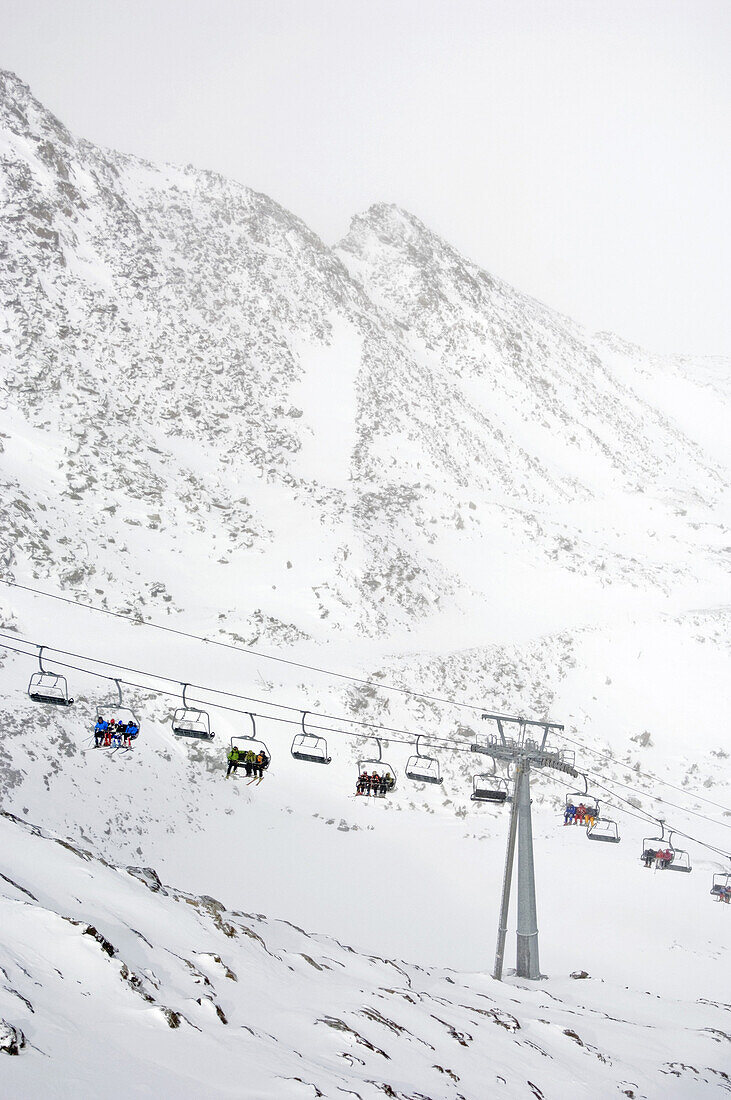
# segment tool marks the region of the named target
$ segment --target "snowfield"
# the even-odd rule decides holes
[[[729,360],[656,356],[609,334],[591,334],[474,265],[410,214],[383,203],[354,218],[347,237],[333,248],[266,196],[202,170],[149,164],[77,139],[10,73],[0,80],[0,579],[66,597],[65,603],[0,583],[0,1066],[3,1094],[20,1097],[455,1098],[675,1098],[718,1097],[731,1093],[730,908],[710,898],[712,873],[731,869],[731,755],[726,718],[731,680]],[[623,835],[619,845],[588,844],[582,829],[563,827],[564,776],[534,774],[532,787],[542,982],[515,979],[512,912],[504,983],[492,980],[508,808],[471,803],[471,779],[488,761],[453,748],[486,733],[481,708],[564,722],[558,746],[573,751]],[[143,726],[132,752],[95,750],[91,730],[100,702],[114,694],[114,675]],[[644,869],[640,860],[650,815],[715,848],[675,837],[694,862],[690,876]],[[378,752],[361,721],[404,731],[381,743],[399,786],[383,801],[355,797],[357,761]],[[250,710],[273,759],[261,786],[224,775],[228,738],[250,731]],[[67,674],[75,704],[65,710],[33,704],[25,692],[42,643],[48,667]],[[212,713],[213,742],[177,740],[169,724],[184,682]],[[304,710],[328,731],[329,767],[297,762],[289,753]],[[417,734],[443,765],[443,787],[411,783],[403,774]],[[416,697],[317,672],[317,668],[422,692]]]
[[[603,1096],[678,1097],[716,1095],[729,1088],[729,1077],[720,1067],[727,1042],[728,1006],[710,1001],[682,1001],[628,989],[613,978],[499,984],[486,976],[360,954],[329,937],[310,935],[293,924],[227,908],[211,896],[197,896],[162,885],[152,869],[115,867],[4,813],[0,825],[3,856],[1,900],[3,923],[0,1004],[26,1043],[22,1056],[3,1065],[5,1088],[16,1096],[248,1096],[266,1098],[333,1096],[467,1097],[507,1095],[558,1098],[578,1088]]]

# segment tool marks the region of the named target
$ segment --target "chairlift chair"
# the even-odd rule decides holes
[[[365,772],[369,775],[374,771],[381,775],[390,775],[391,781],[388,790],[388,794],[396,788],[396,771],[386,762],[382,759],[382,747],[380,738],[375,738],[378,746],[379,755],[377,759],[369,758],[358,759],[358,778]]]
[[[654,860],[657,851],[665,848],[667,842],[664,836],[664,822],[661,821],[661,836],[644,838],[642,850],[641,859],[649,867],[650,858]]]
[[[237,747],[242,755],[249,751],[254,752],[255,756],[263,752],[266,758],[267,762],[263,770],[266,770],[271,762],[271,754],[265,742],[257,737],[256,732],[255,716],[250,712],[248,713],[252,723],[252,734],[248,735],[243,734],[235,735],[230,738],[230,749]]]
[[[172,721],[172,728],[175,735],[211,740],[216,736],[210,727],[210,720],[208,712],[200,709],[189,707],[186,697],[187,684],[183,684],[182,689],[183,706],[175,710]]]
[[[471,796],[471,801],[482,802],[488,802],[496,804],[504,804],[509,800],[509,794],[507,781],[493,773],[473,776],[473,790]]]
[[[38,655],[39,671],[33,674],[30,679],[28,689],[28,695],[35,702],[59,706],[71,706],[75,700],[69,697],[67,681],[65,677],[46,671],[43,665],[42,653],[45,646],[40,646]]]
[[[600,816],[599,809],[599,803],[597,799],[596,812],[593,822],[586,827],[586,836],[588,840],[615,843],[619,843],[621,839],[616,821],[611,819]]]
[[[577,808],[583,803],[587,815],[596,819],[599,817],[599,800],[594,796],[589,794],[588,789],[587,778],[584,773],[580,773],[584,784],[584,790],[580,792],[579,791],[567,792],[565,800],[565,811],[571,805]]]
[[[648,858],[651,852],[658,870],[671,870],[689,874],[692,869],[689,856],[686,851],[675,848],[672,843],[672,831],[668,838],[664,838],[664,821],[660,820],[661,830],[661,837],[644,838],[643,843],[642,860],[648,863]],[[670,850],[671,857],[669,861],[655,859],[655,853],[659,850]]]
[[[693,870],[688,852],[674,847],[672,843],[672,833],[671,831],[668,843],[668,847],[672,853],[672,860],[661,869],[689,873]]]
[[[439,762],[437,758],[421,754],[419,748],[420,734],[416,740],[416,753],[408,758],[405,773],[408,778],[415,782],[424,782],[432,784],[441,784],[443,781]]]
[[[298,760],[321,764],[329,764],[332,758],[328,755],[326,738],[306,732],[305,721],[308,712],[303,712],[302,719],[302,732],[295,735],[291,748],[291,755]]]
[[[117,699],[96,703],[95,714],[111,724],[112,719],[117,724],[121,723],[127,726],[131,723],[136,727],[136,732],[132,735],[132,739],[136,739],[139,735],[141,724],[139,720],[132,710],[124,705],[120,682],[116,677],[113,681],[117,690]]]
[[[723,872],[715,874],[714,873],[712,887],[709,893],[721,900],[729,897],[731,890],[731,872]]]

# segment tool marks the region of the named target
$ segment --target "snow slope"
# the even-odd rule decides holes
[[[697,384],[707,366],[683,360],[687,385],[676,403],[695,408],[693,421],[658,403],[656,378],[670,363],[600,340],[471,264],[409,214],[381,205],[356,218],[346,240],[331,250],[296,218],[264,196],[210,173],[147,163],[76,140],[11,73],[0,81],[0,165],[4,202],[0,227],[0,396],[5,512],[0,533],[0,557],[18,576],[35,572],[92,596],[97,589],[117,605],[172,614],[182,609],[200,625],[278,644],[305,637],[405,638],[418,626],[420,645],[471,645],[502,638],[538,615],[540,629],[594,622],[612,607],[683,600],[700,607],[727,582],[728,511],[720,506],[729,468],[701,425],[728,408],[728,387]],[[206,594],[191,592],[190,575],[206,575]]]
[[[711,1003],[671,1003],[629,991],[613,980],[554,981],[533,989],[517,981],[502,987],[489,978],[358,954],[331,938],[309,935],[291,924],[227,908],[211,897],[198,897],[161,884],[153,869],[115,867],[5,813],[0,820],[4,943],[0,949],[0,1011],[26,1043],[22,1058],[5,1061],[3,1078],[12,1094],[57,1097],[135,1095],[297,1097],[422,1097],[531,1096],[554,1100],[579,1087],[600,1095],[663,1097],[712,1096],[729,1089],[729,1077],[719,1066],[719,1054],[728,1041],[728,1006]],[[59,1061],[70,1068],[62,1075],[48,1073]]]
[[[564,720],[580,766],[598,771],[638,808],[728,851],[731,798],[727,730],[729,669],[728,361],[654,357],[612,336],[591,334],[476,267],[409,213],[381,204],[354,219],[347,238],[333,249],[267,197],[194,167],[157,166],[77,140],[11,73],[0,84],[0,554],[3,577],[132,615],[130,623],[0,586],[0,631],[19,638],[83,655],[69,676],[76,704],[63,713],[32,704],[24,693],[34,660],[0,648],[0,786],[4,817],[5,981],[12,987],[0,1015],[29,1038],[21,1058],[8,1060],[16,1095],[116,1095],[118,1067],[130,1067],[133,1095],[345,1096],[562,1096],[578,1082],[598,1095],[699,1096],[728,1092],[728,911],[709,898],[710,877],[724,862],[691,842],[692,876],[647,872],[637,859],[649,825],[618,815],[624,839],[609,850],[560,825],[564,785],[541,775],[533,786],[542,967],[549,978],[535,986],[490,981],[506,824],[503,811],[469,802],[474,756],[441,750],[444,789],[409,785],[402,772],[413,745],[383,742],[401,782],[384,804],[354,798],[355,760],[376,748],[348,718],[465,741],[484,731],[479,706]],[[94,751],[89,734],[98,699],[109,696],[111,668],[86,659],[129,665],[127,699],[143,718],[142,736],[131,754]],[[376,690],[142,626],[145,621],[478,705],[476,711]],[[210,745],[175,741],[169,722],[182,681],[245,694],[228,712],[206,691],[218,737]],[[223,777],[227,737],[248,730],[251,707],[274,758],[261,788]],[[288,752],[300,715],[281,704],[337,716],[328,769],[297,763]],[[122,869],[145,865],[192,894],[153,891]],[[111,958],[83,926],[91,923],[117,950]],[[216,954],[240,977],[235,984],[210,957]],[[165,1007],[189,1020],[171,1029]]]

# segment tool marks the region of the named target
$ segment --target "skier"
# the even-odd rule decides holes
[[[259,779],[263,779],[263,773],[269,762],[268,757],[263,749],[256,757],[256,766],[255,771]]]
[[[590,806],[586,808],[585,814],[585,818],[584,822],[588,828],[593,826],[595,820],[594,811],[593,807]]]
[[[252,750],[248,750],[245,754],[244,759],[245,772],[247,777],[251,778],[256,762],[256,758],[254,753]]]
[[[576,811],[576,807],[573,803],[569,802],[566,806],[564,816],[564,825],[573,824]]]
[[[232,770],[236,771],[239,765],[240,757],[240,752],[237,746],[233,746],[229,751],[227,755],[228,767],[225,778],[228,778]]]
[[[127,724],[126,733],[127,747],[131,749],[131,743],[138,735],[139,731],[139,727],[133,720]]]
[[[367,773],[363,772],[358,775],[356,786],[356,795],[362,795],[365,793],[368,780]]]
[[[97,722],[94,728],[95,747],[101,747],[103,742],[105,733],[108,728],[108,723],[104,720],[102,716],[98,716]]]
[[[384,798],[389,788],[388,779],[389,778],[385,773],[380,779],[379,790],[379,794]]]
[[[378,796],[379,792],[380,784],[380,777],[378,773],[374,770],[371,776],[370,786],[374,796]]]
[[[657,853],[651,849],[647,849],[642,853],[642,858],[644,862],[644,866],[647,868],[651,867],[652,863],[656,858],[659,853]]]
[[[582,824],[583,826],[586,809],[583,803],[580,803],[576,810],[574,821],[574,824]]]

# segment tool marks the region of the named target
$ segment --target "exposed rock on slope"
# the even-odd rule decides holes
[[[106,864],[5,813],[0,820],[2,943],[0,947],[0,1014],[14,1023],[2,1025],[1,1049],[21,1055],[2,1066],[8,1092],[63,1098],[102,1091],[107,1097],[137,1096],[156,1088],[183,1098],[201,1096],[316,1097],[474,1098],[501,1091],[507,1096],[563,1097],[588,1073],[595,1092],[659,1098],[723,1094],[729,1086],[723,1067],[725,1008],[710,1003],[647,1007],[647,997],[601,982],[555,981],[548,987],[499,986],[489,978],[360,955],[331,938],[310,935],[288,923],[226,909],[220,902],[159,885],[155,878]],[[57,1072],[61,1063],[74,1067],[71,1075]]]
[[[356,220],[338,249],[327,248],[301,221],[264,196],[209,172],[151,164],[77,140],[11,73],[0,76],[0,310],[2,486],[8,505],[0,522],[0,559],[18,574],[35,573],[84,593],[103,592],[117,605],[174,613],[178,608],[217,626],[184,578],[203,570],[240,637],[274,642],[341,629],[375,635],[493,602],[481,562],[519,558],[537,578],[546,570],[665,592],[693,579],[699,555],[710,577],[721,569],[714,535],[701,525],[723,482],[716,451],[706,452],[684,424],[660,411],[631,375],[653,360],[639,352],[618,371],[617,350],[471,264],[413,217],[393,207],[377,206]],[[654,554],[649,531],[660,525],[673,551]]]

